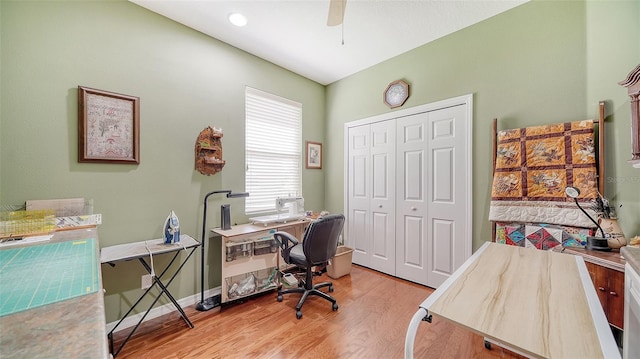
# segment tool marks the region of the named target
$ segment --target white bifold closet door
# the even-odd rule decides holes
[[[466,205],[466,181],[470,181],[466,163],[466,110],[464,105],[404,117],[397,120],[397,146],[396,239],[396,276],[432,287],[438,287],[466,260],[465,245]]]
[[[352,128],[349,132],[349,198],[348,232],[352,234],[350,241],[354,248],[353,257],[354,262],[380,271],[395,276],[395,229],[395,159],[395,121],[384,121]]]
[[[393,118],[376,117],[347,124],[345,141],[346,151],[346,244],[354,248],[353,263],[435,288],[440,285],[471,255],[470,150],[470,100],[465,103],[418,111]]]

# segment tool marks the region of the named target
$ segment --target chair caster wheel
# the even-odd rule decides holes
[[[491,343],[489,341],[485,340],[484,343],[485,348],[489,350],[491,350]]]
[[[302,317],[302,312],[300,311],[296,311],[296,318],[299,319]]]
[[[277,297],[277,301],[280,302],[284,301],[283,300],[283,296],[282,295],[278,295]]]
[[[334,290],[333,286],[329,286],[328,290],[329,292],[333,292]]]
[[[339,307],[337,303],[333,303],[332,308],[333,311],[337,311]]]

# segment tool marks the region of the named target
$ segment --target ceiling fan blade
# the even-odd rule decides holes
[[[342,24],[344,17],[344,13],[346,6],[346,0],[330,0],[328,17],[327,24],[329,26],[336,26]]]

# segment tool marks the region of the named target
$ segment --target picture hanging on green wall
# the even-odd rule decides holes
[[[306,141],[306,169],[322,169],[322,144],[318,142]]]
[[[116,163],[135,164],[140,164],[139,151],[139,124],[140,102],[139,97],[125,95],[78,86],[78,162]]]

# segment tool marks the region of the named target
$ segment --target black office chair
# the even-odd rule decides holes
[[[317,295],[331,302],[333,311],[338,310],[338,304],[334,298],[318,289],[324,287],[329,287],[328,291],[333,293],[333,284],[328,282],[312,285],[312,267],[324,264],[336,255],[339,237],[344,225],[345,217],[341,214],[334,214],[322,217],[312,222],[306,230],[301,244],[292,234],[284,232],[275,232],[274,237],[280,244],[282,251],[282,256],[286,263],[295,265],[306,269],[306,277],[299,287],[285,290],[279,287],[277,299],[280,303],[283,299],[283,294],[292,293],[303,293],[296,307],[296,316],[299,320],[302,316],[301,308],[309,295]]]

